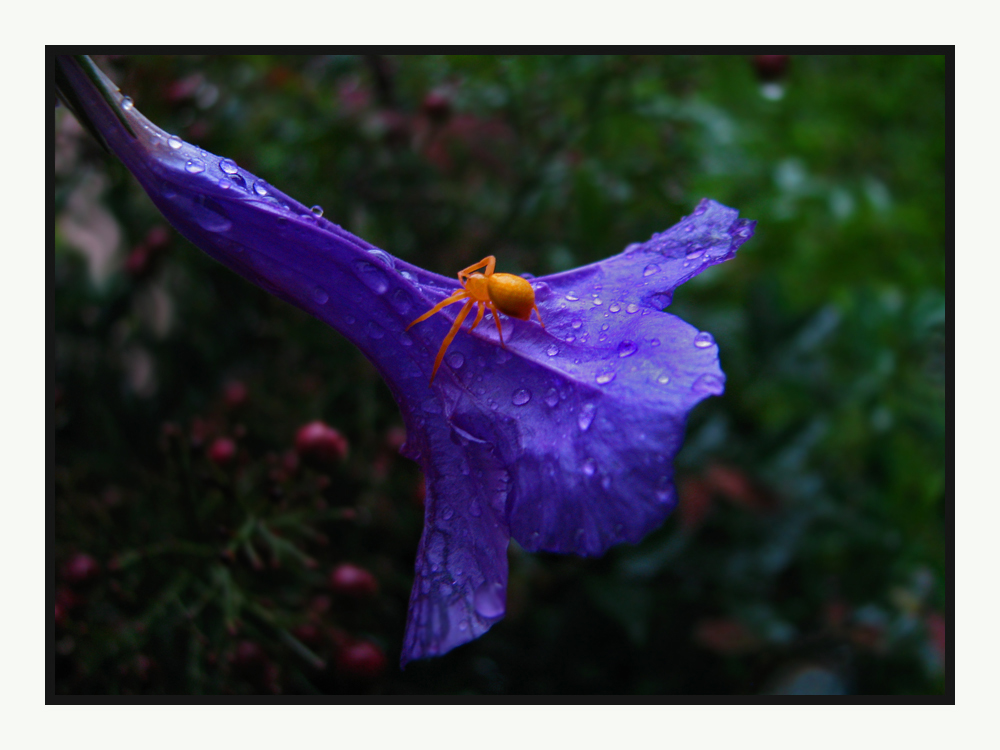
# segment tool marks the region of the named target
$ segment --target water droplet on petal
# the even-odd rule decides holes
[[[367,286],[378,294],[383,294],[389,289],[389,282],[384,273],[377,267],[371,263],[364,261],[355,261],[355,267],[359,273],[361,279]]]
[[[310,208],[310,210],[313,214],[318,217],[323,217],[324,209],[319,205],[315,205]]]
[[[502,596],[503,586],[499,583],[487,583],[482,584],[475,592],[474,597],[474,606],[477,613],[481,616],[487,618],[495,618],[503,615],[505,611],[505,607]]]
[[[669,502],[672,494],[670,490],[660,490],[655,493],[657,501],[661,503],[665,504]]]
[[[383,250],[376,248],[368,249],[368,254],[378,260],[383,265],[390,269],[394,269],[395,265],[392,256]]]
[[[126,96],[121,100],[121,106],[124,111],[128,111],[132,110],[134,106],[134,102],[130,97]]]
[[[367,332],[370,337],[377,340],[383,338],[385,334],[385,330],[380,325],[374,321],[369,321],[367,325]]]
[[[442,517],[444,521],[450,520],[454,515],[454,510],[450,507],[446,506],[442,512]]]
[[[196,159],[186,161],[185,169],[188,173],[195,174],[201,173],[205,170],[205,166],[203,162]]]
[[[446,358],[448,363],[451,368],[456,370],[461,368],[464,364],[465,359],[463,353],[455,351],[448,354]]]
[[[643,276],[646,277],[653,275],[660,271],[660,267],[655,264],[649,264],[644,268],[643,272]]]
[[[609,307],[609,311],[613,313],[617,313],[621,308],[618,302],[613,302]]]
[[[239,173],[230,175],[230,180],[241,188],[246,190],[246,182],[242,175],[241,176]]]
[[[588,430],[594,419],[596,410],[596,406],[592,403],[588,403],[583,405],[577,420],[579,428],[584,431]]]
[[[464,631],[468,630],[468,621],[464,619],[459,622],[458,627],[459,630],[464,632]]]
[[[482,513],[481,509],[477,500],[473,500],[470,506],[470,514],[475,517],[480,517]]]
[[[660,340],[656,338],[654,338],[650,340],[650,344],[655,347],[660,345]]]
[[[347,315],[346,315],[344,319],[347,324],[354,324],[356,321],[355,317],[349,314]]]
[[[579,297],[573,292],[571,292],[565,295],[565,299],[569,301],[579,301]]]
[[[231,175],[237,174],[239,170],[237,166],[233,160],[227,158],[221,160],[219,164],[220,169],[225,173]]]
[[[268,195],[268,191],[265,183],[261,181],[255,181],[253,185],[253,189],[256,194],[263,197]]]
[[[625,340],[620,343],[618,349],[618,356],[622,358],[628,357],[632,355],[637,351],[638,347],[634,342]]]
[[[699,332],[694,338],[694,345],[699,348],[706,348],[711,346],[714,344],[714,340],[711,334],[707,332]]]
[[[231,184],[228,180],[220,179],[217,183],[220,188],[226,190],[230,189]]]
[[[635,303],[630,303],[626,308],[627,313],[632,314],[638,312],[639,306]]]
[[[601,482],[602,488],[605,490],[609,490],[611,486],[612,481],[610,475],[606,475],[602,477]]]
[[[657,382],[661,384],[666,384],[670,382],[670,376],[666,373],[661,373],[657,378]]]
[[[587,459],[582,466],[583,473],[588,476],[593,476],[596,470],[596,462],[592,459]]]
[[[531,397],[530,391],[526,389],[518,389],[513,393],[512,400],[512,404],[519,406],[526,404],[530,401]]]
[[[690,260],[694,260],[701,257],[705,252],[705,248],[696,248],[690,252],[686,255],[686,259]]]
[[[315,301],[320,304],[324,304],[329,300],[329,295],[323,287],[317,285],[313,287],[312,292],[312,296]]]
[[[598,306],[602,305],[602,303],[601,299],[597,298],[596,297],[593,301],[593,306]]]
[[[574,319],[571,323],[571,327],[574,329],[579,329],[582,325],[582,321],[578,319]]]
[[[183,141],[179,137],[175,135],[168,136],[167,142],[169,147],[176,150],[181,148]]]
[[[545,399],[546,404],[550,407],[554,407],[559,403],[559,398],[557,392],[555,388],[551,388],[546,394]]]
[[[696,392],[718,395],[724,391],[724,387],[721,381],[717,376],[710,374],[703,374],[696,380],[692,386],[692,390]]]
[[[547,346],[546,353],[549,357],[553,357],[557,355],[560,349],[554,344]]]
[[[614,380],[615,376],[615,372],[602,372],[596,376],[596,382],[602,385],[606,384]]]

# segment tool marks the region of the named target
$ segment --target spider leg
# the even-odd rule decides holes
[[[499,312],[493,303],[491,301],[483,304],[489,307],[493,315],[496,324],[501,345],[506,348],[503,340],[501,327],[499,319]]]
[[[445,307],[461,300],[469,296],[464,288],[455,291],[452,295],[440,302],[421,316],[410,323],[405,330],[407,330],[416,324],[425,320],[440,311]]]
[[[430,381],[432,383],[437,371],[448,348],[471,309],[475,302],[473,299],[469,299],[462,308],[458,314],[449,332],[443,341],[436,358]]]
[[[474,330],[479,324],[483,318],[485,312],[486,306],[484,302],[478,300],[478,311],[474,321],[472,325],[469,330]]]
[[[494,273],[496,262],[495,256],[490,255],[484,258],[480,261],[458,272],[458,278],[460,282],[464,283],[468,276],[475,271],[485,266],[485,270],[484,275],[488,277]]]

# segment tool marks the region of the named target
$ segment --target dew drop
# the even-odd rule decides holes
[[[196,159],[186,161],[185,169],[188,173],[195,174],[201,173],[205,170],[205,166],[203,162]]]
[[[638,312],[639,306],[635,303],[630,303],[626,308],[627,313],[632,314]]]
[[[315,205],[310,208],[310,210],[313,214],[318,217],[322,217],[324,212],[323,207],[319,205]]]
[[[602,305],[602,300],[596,297],[593,301],[593,306],[598,306]]]
[[[180,149],[183,144],[182,139],[175,135],[170,135],[167,140],[168,145],[170,148],[175,150]]]
[[[650,344],[655,347],[660,346],[660,340],[656,338],[654,338],[650,340]]]
[[[579,297],[573,292],[571,292],[565,295],[565,299],[569,301],[579,301]]]
[[[256,181],[253,185],[253,189],[256,194],[263,197],[269,194],[266,186],[264,182],[260,181]]]
[[[365,261],[356,261],[355,266],[363,283],[378,294],[383,294],[389,289],[389,283],[384,273],[374,265]]]
[[[582,321],[578,319],[574,319],[571,323],[571,327],[576,330],[582,327]]]
[[[519,406],[527,404],[531,398],[531,394],[529,390],[525,389],[517,389],[512,396],[512,404]]]
[[[670,382],[670,376],[666,373],[661,373],[657,378],[657,382],[661,384],[666,384]]]
[[[451,368],[457,370],[461,368],[464,364],[465,359],[463,353],[455,351],[448,354],[446,358],[448,363]]]
[[[721,381],[718,377],[711,374],[703,374],[696,380],[692,386],[692,390],[696,392],[718,395],[724,391],[724,387]]]
[[[329,295],[323,287],[317,285],[312,288],[312,296],[315,301],[320,304],[325,304],[329,299]]]
[[[613,302],[609,307],[609,311],[613,313],[615,313],[619,312],[621,308],[618,302]]]
[[[134,106],[134,102],[130,97],[126,96],[121,100],[121,106],[124,111],[128,111],[132,110]]]
[[[711,334],[707,332],[700,332],[693,338],[694,345],[699,348],[706,348],[711,346],[714,344],[714,340]]]
[[[505,349],[501,348],[495,350],[495,358],[498,364],[503,364],[510,360],[513,356]]]
[[[553,357],[557,355],[560,349],[554,344],[547,346],[546,353],[549,357]]]
[[[602,342],[607,340],[608,339],[608,335],[607,334],[602,332],[599,336],[598,339]]]
[[[582,469],[583,473],[587,476],[593,476],[596,470],[596,462],[592,459],[587,459],[582,465]]]
[[[657,501],[663,504],[669,503],[672,494],[670,490],[658,490],[655,494]]]
[[[346,323],[351,325],[355,323],[356,321],[355,317],[349,314],[345,316],[345,321]]]
[[[217,184],[221,189],[226,190],[230,189],[231,185],[229,181],[224,179],[220,179]]]
[[[464,632],[464,631],[468,630],[468,621],[464,619],[459,622],[458,627],[459,630]]]
[[[234,174],[230,176],[230,180],[241,188],[246,190],[246,182],[242,175],[238,174]]]
[[[444,521],[450,520],[454,516],[454,512],[452,508],[446,505],[442,512],[442,517]]]
[[[559,398],[557,392],[555,388],[551,388],[547,393],[545,397],[545,403],[550,407],[554,407],[559,403]]]
[[[653,275],[660,271],[660,267],[655,264],[649,264],[644,268],[643,272],[643,276],[646,277]]]
[[[369,321],[367,325],[367,332],[370,337],[377,340],[383,338],[385,334],[385,330],[380,325],[374,321]]]
[[[575,336],[569,335],[565,340],[566,343],[571,343],[575,341]]]
[[[368,254],[378,260],[383,265],[390,269],[394,269],[395,265],[392,257],[386,252],[377,248],[368,250]]]
[[[608,383],[615,379],[615,372],[604,372],[597,375],[596,380],[597,383],[603,385]]]
[[[620,343],[618,349],[618,356],[622,358],[628,357],[632,355],[637,351],[638,347],[634,342],[626,340]]]
[[[583,431],[588,430],[594,419],[596,410],[596,406],[591,403],[586,403],[582,407],[577,419],[578,427]]]
[[[605,490],[609,490],[611,486],[612,481],[610,475],[606,475],[602,477],[601,482],[602,488]]]
[[[503,587],[501,583],[485,583],[475,591],[474,598],[474,606],[477,613],[481,616],[487,618],[495,618],[504,614],[505,610],[505,606],[501,594]]]
[[[705,248],[696,248],[687,254],[686,257],[687,260],[694,260],[700,258],[705,252]]]
[[[225,173],[231,175],[237,174],[239,170],[237,166],[233,160],[227,158],[221,160],[219,164],[220,169]]]

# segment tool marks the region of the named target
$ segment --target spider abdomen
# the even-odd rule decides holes
[[[529,282],[522,277],[506,273],[494,273],[486,278],[489,297],[498,310],[506,315],[523,320],[528,320],[535,305],[535,298],[534,291]]]

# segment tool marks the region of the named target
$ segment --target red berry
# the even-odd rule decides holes
[[[225,466],[232,462],[236,454],[236,444],[232,439],[225,437],[218,437],[210,445],[207,452],[208,458],[214,463],[219,466]]]
[[[100,564],[92,557],[85,553],[78,553],[69,559],[63,567],[62,571],[64,580],[71,584],[83,583],[97,576],[100,572]]]
[[[310,623],[306,623],[296,627],[292,630],[292,634],[304,644],[312,648],[319,648],[323,643],[324,639],[322,631],[315,625]]]
[[[347,645],[339,651],[336,658],[337,666],[340,672],[346,675],[362,679],[373,679],[379,676],[384,670],[387,664],[387,658],[380,648],[374,643],[367,641],[356,641]]]
[[[341,460],[348,454],[348,444],[346,439],[335,429],[318,420],[305,425],[298,430],[295,440],[295,447],[301,457],[319,463],[333,463]]]
[[[357,597],[365,597],[375,595],[378,590],[378,582],[372,573],[363,568],[350,563],[343,563],[335,568],[331,573],[329,579],[331,589],[336,593]]]

